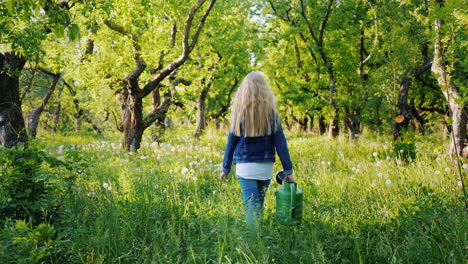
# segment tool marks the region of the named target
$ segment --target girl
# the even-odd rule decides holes
[[[265,193],[271,181],[275,158],[275,149],[280,158],[283,169],[284,180],[294,181],[292,165],[285,137],[282,128],[278,112],[275,107],[276,100],[262,73],[252,72],[245,77],[234,97],[231,109],[231,118],[228,138],[223,161],[223,171],[219,180],[226,182],[226,178],[230,172],[232,163],[236,163],[236,174],[242,190],[246,217],[247,227],[252,230],[256,230],[258,222],[262,216]]]

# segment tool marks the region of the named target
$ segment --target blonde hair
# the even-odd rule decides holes
[[[268,85],[263,74],[259,72],[251,72],[244,78],[233,99],[231,113],[230,131],[236,135],[239,136],[243,135],[247,137],[262,136],[269,135],[276,131],[278,114],[276,108],[276,99],[272,91]]]

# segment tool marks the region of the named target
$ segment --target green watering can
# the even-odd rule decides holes
[[[283,183],[283,187],[276,189],[276,217],[279,224],[286,225],[293,225],[300,224],[302,219],[303,197],[303,193],[301,189],[297,188],[297,183],[292,181],[287,181]]]

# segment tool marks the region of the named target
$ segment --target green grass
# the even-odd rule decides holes
[[[295,177],[304,194],[304,206],[303,223],[296,227],[277,226],[274,220],[276,183],[272,183],[267,194],[264,224],[258,236],[252,237],[245,231],[241,192],[235,177],[230,176],[227,184],[218,180],[226,137],[223,132],[210,130],[200,141],[195,141],[190,134],[179,131],[167,131],[165,143],[157,144],[145,138],[139,153],[125,153],[120,147],[118,138],[95,138],[83,135],[68,136],[50,135],[39,140],[47,146],[47,152],[59,157],[70,151],[79,151],[88,164],[63,202],[60,220],[54,224],[65,244],[67,261],[77,263],[426,263],[466,263],[466,234],[467,220],[463,207],[463,197],[455,170],[444,153],[443,141],[433,136],[417,138],[417,159],[406,164],[392,158],[390,138],[367,134],[352,144],[343,139],[332,140],[325,137],[291,133],[288,142],[295,169]],[[276,169],[281,169],[277,160]]]

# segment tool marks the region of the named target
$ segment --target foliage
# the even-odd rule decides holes
[[[51,225],[44,223],[34,226],[23,220],[17,220],[15,221],[6,221],[3,226],[3,228],[0,232],[1,243],[0,244],[0,260],[4,263],[70,263],[70,259],[66,258],[69,256],[70,245],[69,241],[63,239],[56,229]]]
[[[401,131],[401,135],[400,136],[397,140],[393,142],[393,150],[397,159],[407,162],[415,159],[416,157],[416,140],[415,136],[411,132],[405,131]]]
[[[73,41],[78,39],[80,35],[78,25],[71,23],[69,11],[68,1],[33,1],[29,0],[23,1],[7,0],[0,3],[0,44],[6,44],[9,50],[28,59],[34,58],[45,53],[45,48],[42,43],[49,35],[52,32],[55,37],[63,38],[66,34],[69,39]],[[2,53],[4,51],[2,46]]]
[[[61,200],[73,183],[77,175],[71,173],[74,167],[80,165],[80,159],[77,153],[68,153],[64,161],[53,157],[40,150],[34,144],[24,148],[0,148],[0,172],[1,176],[0,187],[0,216],[4,219],[10,218],[17,219],[25,219],[29,222],[38,223],[48,220],[53,220],[57,213],[61,204]]]

